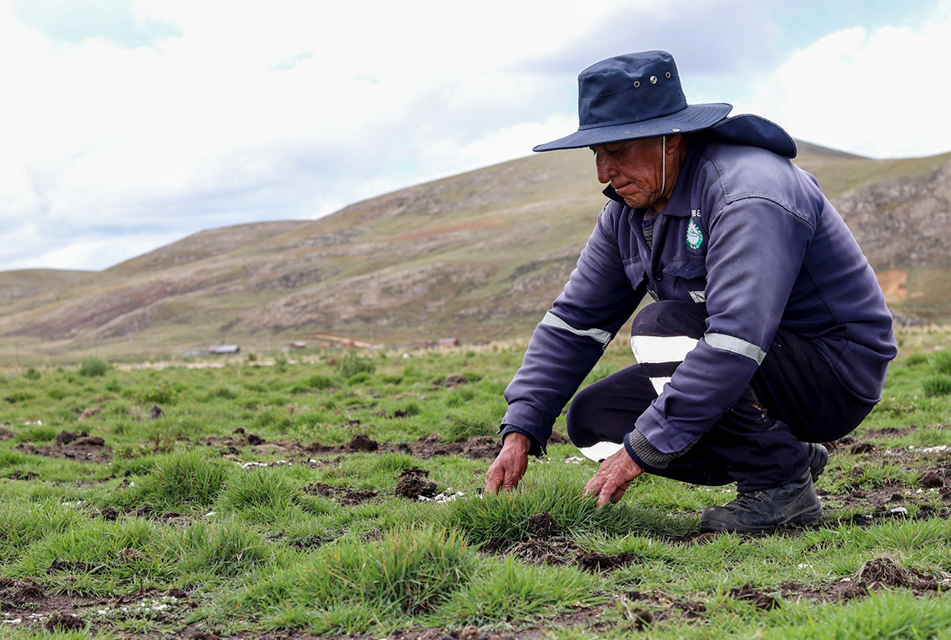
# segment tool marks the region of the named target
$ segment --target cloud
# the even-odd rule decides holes
[[[136,13],[133,0],[85,0],[78,2],[71,0],[19,0],[14,5],[16,15],[23,23],[50,38],[58,44],[76,44],[90,38],[103,38],[117,47],[129,49],[153,46],[166,38],[183,35],[174,24],[156,20]]]
[[[737,0],[606,0],[602,2],[485,0],[477,5],[415,0],[392,2],[319,3],[306,0],[277,0],[266,5],[218,0],[100,0],[78,3],[65,0],[0,0],[0,81],[0,147],[17,152],[0,154],[0,222],[6,242],[0,244],[0,269],[31,265],[101,268],[167,241],[203,229],[244,222],[317,217],[359,200],[404,186],[527,155],[533,145],[565,135],[576,128],[576,74],[602,57],[644,48],[664,48],[675,53],[690,102],[729,101],[778,121],[799,137],[845,149],[875,139],[883,153],[906,144],[951,144],[897,122],[894,135],[873,129],[914,109],[939,123],[940,100],[922,106],[918,98],[938,85],[919,69],[909,71],[906,85],[876,78],[873,72],[893,63],[884,59],[889,48],[909,51],[934,73],[937,60],[947,60],[947,23],[833,34],[788,56],[781,48],[785,2]],[[929,51],[916,42],[922,38],[934,44]]]
[[[769,10],[771,2],[743,0],[669,0],[663,3],[642,1],[625,4],[600,14],[598,23],[589,31],[575,32],[558,54],[540,61],[539,66],[554,73],[575,76],[585,67],[601,59],[629,52],[656,49],[669,51],[674,55],[683,76],[697,80],[702,76],[722,77],[737,72],[748,74],[777,63],[781,53],[777,45],[780,26]]]
[[[903,157],[936,154],[951,150],[951,127],[943,126],[947,119],[945,78],[951,77],[951,9],[946,2],[938,16],[915,26],[884,27],[869,31],[861,27],[841,30],[795,52],[779,67],[770,83],[762,83],[755,98],[743,108],[781,122],[793,136],[827,146],[876,157]]]

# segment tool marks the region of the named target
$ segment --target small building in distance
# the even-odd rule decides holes
[[[461,342],[456,338],[441,338],[433,340],[423,339],[414,339],[411,345],[415,348],[448,348],[461,346]]]
[[[210,346],[207,350],[208,355],[233,355],[241,353],[239,345],[236,344],[232,345],[220,345]]]
[[[304,341],[296,341],[291,343],[290,348],[293,349],[303,349],[307,348],[307,343]]]

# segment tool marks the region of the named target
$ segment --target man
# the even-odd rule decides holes
[[[526,471],[528,454],[543,454],[555,419],[611,341],[647,293],[655,300],[633,320],[631,342],[637,363],[586,387],[573,399],[567,418],[568,435],[584,454],[602,463],[584,490],[601,505],[619,500],[632,481],[645,472],[706,486],[737,482],[737,498],[725,505],[707,508],[701,516],[700,530],[765,531],[783,525],[807,525],[823,517],[813,484],[827,462],[828,452],[818,443],[838,439],[853,430],[879,401],[888,362],[897,354],[890,315],[873,272],[841,218],[823,194],[816,180],[789,162],[796,154],[795,142],[779,126],[751,114],[728,118],[729,104],[687,105],[673,58],[667,52],[653,51],[615,57],[591,66],[579,75],[579,131],[538,147],[534,151],[590,147],[608,201],[568,283],[535,331],[521,367],[505,392],[509,407],[502,424],[503,448],[487,474],[486,491],[512,490]]]

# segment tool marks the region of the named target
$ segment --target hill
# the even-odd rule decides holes
[[[400,344],[417,337],[455,336],[467,341],[526,337],[566,280],[604,202],[587,150],[536,155],[406,189],[361,202],[319,220],[249,224],[204,231],[100,272],[23,271],[0,273],[0,359],[10,361],[14,353],[59,358],[95,353],[111,357],[177,355],[184,350],[227,341],[264,349],[318,334],[336,334],[377,343]],[[949,254],[941,245],[951,209],[951,154],[918,159],[874,160],[802,143],[796,163],[817,176],[854,231],[875,269],[888,274],[894,308],[931,319],[946,319],[951,308],[951,278],[947,277]]]

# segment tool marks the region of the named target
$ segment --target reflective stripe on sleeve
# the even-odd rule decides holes
[[[761,349],[756,345],[744,340],[724,334],[714,333],[706,333],[703,339],[710,347],[734,353],[754,360],[759,366],[763,361],[767,353]]]
[[[567,331],[576,335],[591,338],[600,343],[605,349],[611,341],[613,336],[607,331],[595,328],[584,330],[573,327],[560,318],[549,311],[545,315],[540,324],[549,326]]]
[[[685,336],[652,336],[636,335],[631,337],[631,345],[637,362],[641,364],[677,362],[682,362],[687,354],[700,342],[696,339]]]

